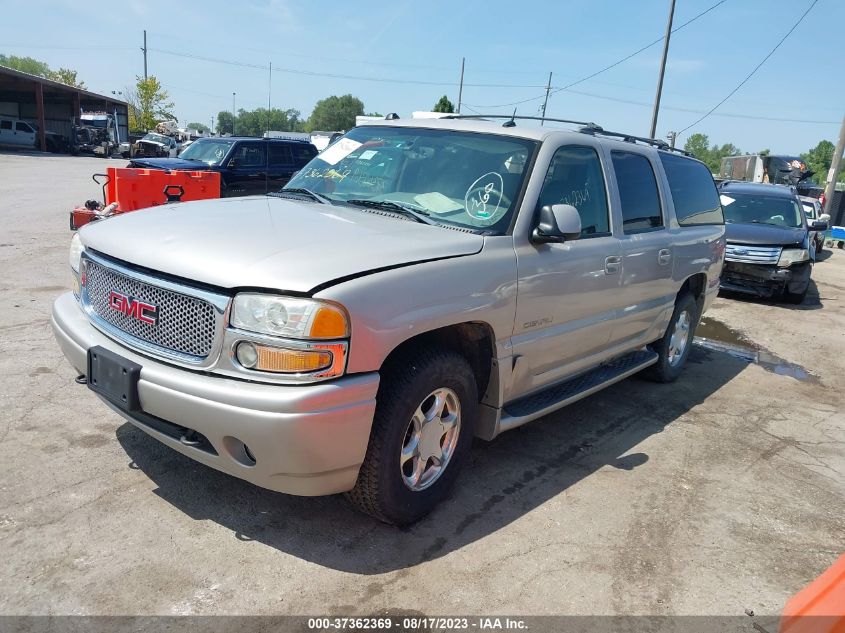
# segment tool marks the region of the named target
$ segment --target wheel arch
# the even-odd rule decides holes
[[[413,353],[414,349],[420,347],[437,347],[455,351],[465,358],[471,367],[476,380],[479,398],[483,399],[485,393],[497,377],[493,375],[494,363],[496,356],[496,341],[493,329],[489,323],[481,321],[470,321],[445,326],[423,332],[404,340],[391,350],[383,362],[380,371],[389,370],[390,365]]]

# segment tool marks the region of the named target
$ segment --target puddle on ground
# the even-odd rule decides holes
[[[705,316],[701,320],[696,329],[695,344],[706,349],[726,353],[736,358],[758,365],[766,370],[779,375],[789,376],[801,381],[814,383],[818,382],[818,378],[799,365],[789,362],[750,340],[719,321]]]

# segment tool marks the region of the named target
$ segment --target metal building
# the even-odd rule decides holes
[[[41,77],[0,66],[0,115],[21,119],[36,126],[39,130],[38,141],[41,151],[46,151],[45,131],[55,132],[69,139],[71,134],[73,119],[86,112],[103,112],[115,114],[121,141],[128,140],[128,106],[126,102],[107,96],[80,89]]]

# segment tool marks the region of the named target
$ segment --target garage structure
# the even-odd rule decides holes
[[[79,118],[82,113],[101,112],[115,114],[120,141],[128,140],[128,103],[114,98],[80,89],[58,82],[5,67],[0,66],[0,115],[20,119],[36,126],[38,130],[37,144],[42,151],[46,151],[45,131],[56,132],[67,139],[71,138],[73,120]]]

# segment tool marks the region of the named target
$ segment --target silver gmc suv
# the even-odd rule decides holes
[[[609,132],[593,124],[568,121],[569,129],[540,128],[517,117],[504,121],[456,116],[438,120],[387,120],[353,129],[311,161],[279,192],[265,196],[171,204],[90,224],[74,236],[69,254],[75,289],[55,300],[52,322],[58,342],[83,381],[113,410],[153,437],[197,461],[266,488],[298,495],[345,493],[358,508],[384,521],[403,525],[422,517],[444,498],[467,459],[473,435],[488,440],[644,369],[661,383],[677,378],[688,356],[697,321],[717,293],[725,248],[723,212],[713,179],[705,165],[658,141]]]

